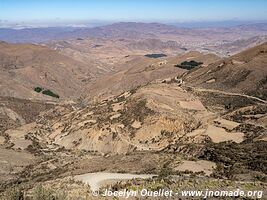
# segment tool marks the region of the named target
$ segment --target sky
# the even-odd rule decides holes
[[[267,0],[0,0],[0,20],[14,21],[18,22],[25,21],[68,21],[91,20],[127,21],[175,21],[179,22],[188,21],[212,21],[235,20],[267,20]]]

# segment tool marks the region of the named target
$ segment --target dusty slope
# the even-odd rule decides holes
[[[267,172],[266,163],[267,108],[266,103],[254,97],[237,93],[237,89],[233,88],[234,93],[229,89],[221,88],[211,89],[188,87],[190,77],[187,77],[185,84],[179,85],[174,73],[167,74],[168,79],[151,82],[144,86],[134,87],[130,90],[114,97],[100,101],[82,108],[68,107],[59,105],[49,111],[43,112],[37,117],[35,122],[29,121],[24,124],[19,110],[5,104],[10,110],[2,112],[8,117],[23,123],[18,127],[9,126],[0,137],[1,162],[5,164],[0,166],[0,191],[3,189],[19,182],[28,183],[33,187],[37,183],[89,172],[104,171],[146,173],[159,173],[164,172],[182,175],[182,180],[184,173],[200,177],[203,183],[203,174],[210,175],[216,178],[246,181],[250,180],[265,181]],[[173,70],[180,70],[172,66],[185,60],[211,61],[217,57],[194,52],[187,55],[170,59],[167,64],[162,60],[147,59],[146,64],[151,64],[147,71],[159,70],[158,72]],[[233,65],[244,65],[261,57],[261,51],[257,52],[250,50],[228,59],[234,59]],[[144,74],[144,65],[140,66],[133,64],[126,72],[136,74],[135,80],[139,78],[140,74]],[[214,65],[213,64],[188,73],[193,75]],[[192,85],[205,86],[196,84],[198,80],[198,76],[191,77]],[[241,83],[243,81],[235,83],[233,87]],[[105,82],[106,86],[113,82]],[[208,84],[215,84],[212,80]],[[201,83],[201,73],[199,79]],[[186,169],[190,169],[189,173]],[[223,89],[227,91],[218,90]]]
[[[262,124],[266,118],[267,106],[256,100],[245,96],[234,96],[225,93],[217,94],[206,91],[199,91],[185,90],[184,86],[180,87],[174,80],[163,83],[152,83],[95,104],[91,104],[84,108],[65,107],[59,106],[41,114],[35,122],[5,131],[6,138],[3,145],[11,147],[10,154],[16,154],[19,149],[30,152],[43,159],[15,175],[19,177],[24,181],[28,179],[38,182],[75,174],[100,171],[104,170],[118,172],[122,170],[128,172],[158,172],[159,167],[166,162],[171,162],[170,167],[175,170],[184,171],[184,167],[190,164],[191,170],[199,174],[205,168],[207,163],[199,160],[210,160],[226,168],[219,168],[216,172],[212,167],[214,163],[209,164],[207,174],[215,173],[214,176],[229,178],[234,172],[235,176],[240,175],[240,179],[251,179],[258,174],[264,178],[267,170],[262,164],[266,150],[266,128]],[[184,158],[197,159],[196,163],[183,160]],[[233,105],[231,110],[225,107],[229,102]],[[3,175],[9,175],[6,170]],[[155,157],[160,160],[159,165]],[[235,172],[238,168],[243,170]],[[233,162],[239,164],[233,166]],[[229,159],[234,161],[229,163]],[[252,165],[252,161],[256,163]]]
[[[84,108],[65,107],[59,106],[41,114],[35,122],[5,131],[5,141],[0,144],[0,150],[8,146],[12,149],[2,151],[7,154],[1,158],[5,164],[0,166],[1,177],[0,182],[0,190],[20,182],[27,183],[26,187],[33,188],[38,183],[46,184],[47,180],[61,182],[61,178],[85,173],[102,171],[111,172],[138,173],[168,173],[179,174],[184,178],[191,174],[198,177],[203,181],[203,175],[242,181],[255,180],[259,177],[264,181],[267,172],[264,164],[266,155],[266,125],[264,128],[264,121],[266,117],[267,106],[255,99],[244,96],[235,96],[225,93],[216,94],[206,91],[199,91],[185,90],[186,86],[179,87],[174,79],[159,83],[152,83],[95,104],[90,104]],[[16,158],[21,164],[11,161],[10,157]],[[233,105],[231,109],[225,107],[229,102]],[[69,183],[65,183],[67,187],[75,182]]]
[[[210,54],[205,55],[197,52],[191,52],[178,56],[172,56],[156,59],[144,57],[144,54],[151,52],[147,50],[140,55],[136,55],[136,51],[131,52],[131,55],[127,54],[123,55],[124,49],[118,49],[110,54],[105,55],[106,52],[98,53],[102,48],[98,50],[87,53],[76,54],[72,55],[71,51],[65,55],[60,54],[57,50],[51,50],[44,46],[25,44],[9,44],[2,42],[0,52],[0,61],[1,65],[0,74],[1,77],[0,82],[0,96],[11,96],[21,98],[26,98],[56,100],[49,97],[35,92],[34,88],[38,86],[51,90],[59,95],[61,99],[78,99],[81,95],[86,99],[90,99],[93,97],[104,95],[117,95],[124,91],[130,90],[138,86],[144,85],[153,80],[165,78],[183,73],[183,70],[174,67],[174,65],[187,59],[194,59],[204,62],[204,64],[208,64],[218,59],[217,56]],[[77,46],[80,52],[85,44],[82,40],[81,46]],[[107,53],[109,48],[103,47]],[[115,59],[118,54],[120,54],[119,58]],[[64,51],[69,51],[65,48]]]
[[[89,65],[76,61],[68,57],[62,55],[55,51],[43,46],[26,44],[17,45],[0,42],[0,96],[11,96],[21,98],[52,99],[44,96],[33,91],[34,87],[40,86],[51,90],[56,93],[58,93],[61,98],[76,98],[84,83],[83,81],[91,78],[92,74],[91,74]]]
[[[240,143],[245,139],[245,134],[242,130],[236,129],[240,124],[230,120],[236,116],[235,112],[225,119],[221,118],[225,111],[224,105],[225,101],[220,99],[227,98],[229,102],[233,103],[238,99],[242,100],[245,104],[238,106],[251,105],[256,105],[261,102],[245,97],[232,97],[225,93],[221,98],[209,93],[198,93],[194,94],[181,88],[175,83],[170,84],[166,83],[152,83],[130,92],[126,92],[118,96],[105,100],[100,103],[92,104],[85,108],[67,112],[63,109],[56,109],[52,112],[45,114],[41,117],[39,122],[32,127],[30,132],[36,135],[32,138],[37,138],[45,143],[51,143],[63,146],[68,149],[83,149],[89,151],[94,151],[105,154],[123,154],[134,151],[159,151],[178,141],[187,144],[193,143],[200,144],[209,139],[215,143],[218,143],[231,140]],[[46,117],[51,114],[60,112],[59,116],[51,117]],[[18,129],[5,132],[11,136],[13,132],[18,132]],[[206,101],[207,98],[215,98],[212,102]],[[28,130],[25,133],[29,132],[28,127],[24,127]],[[195,153],[201,150],[200,147]],[[216,108],[220,105],[221,109]]]
[[[187,60],[195,60],[203,63],[203,65],[207,65],[219,59],[219,57],[213,54],[204,54],[196,51],[192,51],[181,55],[159,58],[148,58],[144,56],[130,56],[130,60],[127,61],[119,66],[120,70],[116,73],[109,75],[104,76],[98,79],[84,90],[84,94],[88,94],[83,96],[87,101],[91,99],[97,100],[106,98],[113,95],[117,95],[121,93],[135,88],[146,84],[152,81],[159,79],[165,79],[176,76],[180,75],[187,71],[173,66]]]
[[[37,117],[41,112],[46,111],[56,106],[55,105],[54,103],[33,101],[21,99],[18,99],[10,97],[0,97],[0,135],[2,135],[5,130],[16,127],[35,121]]]
[[[267,43],[257,46],[225,59],[219,61],[209,65],[208,67],[203,67],[192,71],[185,76],[185,81],[189,84],[193,86],[197,86],[212,89],[225,90],[223,91],[232,92],[243,93],[256,96],[263,99],[267,100]]]

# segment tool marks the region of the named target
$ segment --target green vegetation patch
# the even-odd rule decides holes
[[[35,92],[39,93],[44,89],[40,87],[39,87],[35,87],[34,90]]]
[[[44,89],[44,88],[37,86],[39,87],[35,87],[34,90],[35,92],[45,94],[43,95],[47,95],[55,98],[59,98],[60,96],[57,94],[48,89]]]
[[[150,58],[154,58],[167,57],[167,55],[165,54],[146,54],[145,56]]]
[[[52,97],[59,98],[59,95],[52,92],[52,91],[48,89],[43,91],[42,90],[42,94],[44,94]]]
[[[178,67],[184,69],[190,70],[198,66],[203,64],[203,62],[199,62],[192,60],[190,61],[185,61],[180,64],[175,65],[175,67]]]

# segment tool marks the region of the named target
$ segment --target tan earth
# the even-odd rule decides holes
[[[53,185],[53,180],[59,188],[64,184],[77,188],[86,193],[90,193],[90,188],[74,180],[66,178],[100,172],[106,173],[135,174],[158,174],[161,182],[155,179],[142,180],[155,188],[164,188],[170,185],[166,180],[172,179],[184,181],[193,177],[191,185],[197,185],[203,180],[218,179],[216,183],[223,182],[228,179],[244,182],[257,182],[257,186],[263,183],[266,178],[266,172],[264,167],[266,151],[266,120],[265,77],[266,43],[254,48],[233,56],[221,59],[213,55],[194,51],[179,55],[169,55],[163,58],[149,58],[137,52],[146,53],[147,49],[140,51],[135,46],[145,41],[134,41],[138,44],[130,42],[134,55],[115,56],[119,51],[119,47],[114,53],[104,45],[108,44],[110,48],[114,41],[107,40],[100,46],[92,46],[94,54],[98,54],[101,49],[106,50],[100,55],[104,59],[95,64],[96,58],[92,58],[92,69],[83,64],[90,60],[89,51],[84,54],[72,48],[82,45],[86,50],[89,39],[75,46],[75,41],[68,47],[58,47],[56,51],[36,45],[12,45],[3,43],[0,58],[4,69],[0,73],[0,84],[2,95],[8,95],[0,98],[0,194],[18,184],[30,191],[39,183]],[[32,89],[37,83],[58,91],[62,98],[45,97]],[[186,60],[204,61],[204,65],[190,71],[173,66]],[[13,60],[18,56],[18,64]],[[127,46],[124,53],[130,51]],[[72,54],[71,58],[67,58],[67,54]],[[25,99],[11,98],[17,96]],[[74,77],[67,78],[70,73]],[[131,182],[138,183],[137,179]]]
[[[27,166],[35,162],[36,160],[32,154],[26,151],[18,151],[10,149],[5,149],[1,147],[0,148],[0,180],[1,182],[10,180],[11,179],[15,177],[16,177],[16,173],[18,173],[22,171]]]
[[[211,125],[210,124],[204,134],[209,136],[214,143],[217,143],[227,141],[231,141],[231,140],[237,143],[239,143],[243,141],[244,139],[244,133],[240,132],[231,132],[231,133],[226,131],[225,129],[221,128]]]
[[[2,136],[0,136],[0,145],[4,144],[5,140],[6,139]]]
[[[132,127],[137,129],[140,128],[142,126],[141,122],[140,122],[136,120],[132,123],[131,127],[132,125]]]
[[[211,175],[213,171],[216,167],[216,164],[213,162],[208,161],[204,160],[199,160],[197,161],[182,161],[182,164],[175,168],[177,170],[182,171],[186,171],[186,170],[194,172],[202,172],[202,171],[207,175]]]
[[[181,101],[179,102],[181,107],[188,109],[197,110],[206,110],[205,108],[201,102],[202,101],[197,100],[193,100],[191,101]]]
[[[224,119],[218,119],[213,122],[215,122],[219,123],[218,127],[219,126],[228,130],[232,130],[240,125],[241,124],[233,121],[232,121]]]
[[[11,148],[17,149],[21,149],[23,150],[26,149],[31,143],[32,145],[32,141],[30,140],[25,139],[25,136],[32,130],[33,130],[36,125],[36,123],[30,123],[32,124],[27,124],[12,130],[12,129],[5,132],[6,135],[7,133],[10,137],[10,142],[14,144],[15,145]]]

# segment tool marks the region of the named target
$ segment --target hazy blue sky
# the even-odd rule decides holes
[[[192,21],[190,20],[257,20],[267,20],[267,0],[41,0],[0,0],[0,20],[10,20],[14,21],[33,20],[52,20],[56,19],[61,20],[119,20],[123,21],[146,20],[150,21],[163,20]]]

